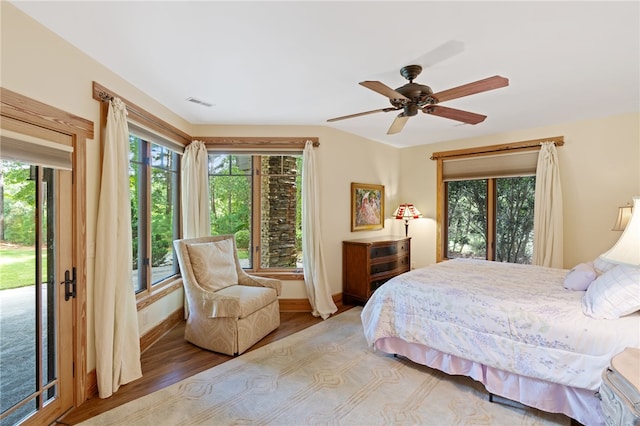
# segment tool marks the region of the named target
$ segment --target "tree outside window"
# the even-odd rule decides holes
[[[299,271],[302,267],[301,191],[302,155],[279,155],[225,154],[210,153],[209,158],[209,179],[211,203],[211,234],[235,234],[239,257],[243,268],[255,271]]]
[[[160,145],[147,141],[130,134],[130,165],[129,169],[132,225],[133,274],[132,279],[136,293],[151,289],[152,286],[177,273],[177,263],[173,250],[173,240],[179,238],[179,213],[180,209],[179,186],[179,173],[180,155]]]
[[[481,179],[446,182],[447,225],[445,230],[447,243],[446,258],[462,257],[493,260],[505,262],[530,264],[532,260],[533,244],[533,226],[535,183],[535,176]]]

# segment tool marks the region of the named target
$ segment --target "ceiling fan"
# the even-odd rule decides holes
[[[422,67],[418,65],[407,65],[400,70],[400,74],[410,82],[394,90],[379,81],[364,81],[359,84],[389,98],[392,107],[383,108],[329,119],[326,121],[331,122],[381,112],[386,112],[403,110],[394,120],[386,134],[395,134],[401,131],[409,118],[416,115],[419,110],[425,113],[459,121],[468,124],[477,124],[485,120],[487,116],[439,105],[442,102],[503,87],[508,86],[509,80],[498,75],[435,93],[427,86],[412,82],[422,72]]]

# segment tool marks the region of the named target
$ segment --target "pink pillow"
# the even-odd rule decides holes
[[[586,291],[589,286],[597,277],[597,273],[592,263],[582,263],[575,266],[566,276],[564,282],[564,286],[566,289],[580,291]]]

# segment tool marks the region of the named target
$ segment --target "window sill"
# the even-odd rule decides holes
[[[246,271],[246,273],[250,275],[278,279],[283,281],[296,280],[304,280],[304,275],[302,271],[288,272],[258,272]]]
[[[137,310],[139,311],[161,299],[167,295],[180,288],[182,288],[182,279],[180,275],[175,275],[157,284],[149,291],[142,292],[136,295]]]

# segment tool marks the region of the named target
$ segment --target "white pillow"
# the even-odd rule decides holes
[[[238,284],[238,279],[233,250],[234,246],[231,238],[219,241],[204,243],[188,244],[187,246],[192,266],[196,280],[202,288],[212,291],[217,291],[230,286]]]
[[[629,266],[625,265],[618,265],[598,277],[588,288],[582,300],[582,309],[584,314],[596,319],[615,319],[632,313],[640,310],[640,267]]]
[[[564,282],[564,286],[566,289],[580,291],[585,291],[593,281],[598,277],[592,263],[580,263],[573,268],[566,276]]]
[[[617,264],[609,261],[599,256],[593,262],[594,269],[595,269],[598,275],[604,274],[606,272],[617,266]]]

